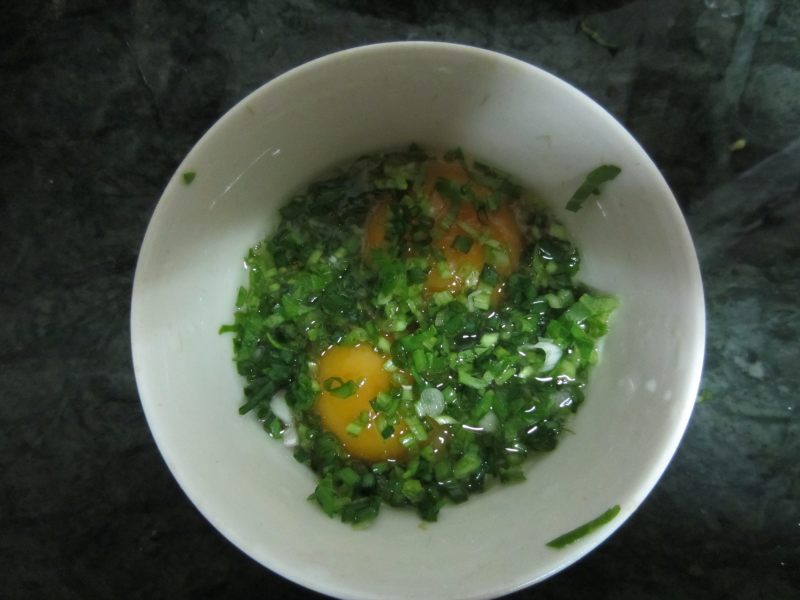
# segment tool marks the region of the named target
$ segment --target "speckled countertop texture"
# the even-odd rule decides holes
[[[512,597],[546,599],[739,598],[800,599],[800,312],[800,1],[792,0],[472,1],[256,0],[158,1],[53,0],[5,3],[0,34],[0,598],[306,598],[319,597],[271,573],[235,549],[199,515],[171,477],[149,433],[137,395],[130,358],[129,313],[132,280],[139,246],[164,184],[199,136],[239,99],[273,77],[314,57],[353,46],[389,40],[445,40],[494,49],[541,66],[578,87],[606,107],[637,137],[663,171],[686,215],[700,255],[708,308],[707,355],[702,395],[679,451],[653,493],[621,530],[592,554],[553,578]],[[619,47],[614,52],[590,38],[589,30]]]

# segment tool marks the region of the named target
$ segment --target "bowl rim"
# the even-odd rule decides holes
[[[171,446],[166,441],[157,414],[157,402],[143,393],[145,377],[137,349],[142,347],[138,324],[142,318],[139,305],[142,285],[142,256],[155,235],[153,224],[162,210],[176,180],[197,153],[248,103],[293,79],[302,77],[330,63],[370,53],[412,49],[421,51],[432,50],[460,53],[501,63],[505,66],[533,71],[564,92],[578,96],[588,109],[599,113],[626,136],[627,142],[635,148],[658,176],[657,183],[668,198],[672,215],[681,225],[682,245],[686,250],[692,273],[691,290],[696,313],[694,319],[696,326],[689,346],[694,354],[686,388],[696,394],[700,384],[704,360],[706,336],[706,308],[697,252],[681,209],[663,176],[645,150],[623,125],[596,101],[568,82],[538,66],[500,52],[458,43],[419,40],[415,41],[396,41],[362,45],[333,52],[308,61],[278,75],[250,92],[232,106],[208,128],[179,164],[164,189],[150,217],[137,260],[131,295],[130,329],[132,362],[140,400],[150,432],[166,465],[186,497],[212,526],[244,554],[277,575],[309,589],[336,597],[365,599],[379,597],[345,587],[334,578],[318,579],[304,577],[303,568],[286,568],[286,563],[266,562],[263,550],[257,557],[248,544],[208,510],[202,499],[191,495],[192,485],[176,467]],[[623,510],[583,549],[568,556],[551,571],[535,574],[530,568],[520,584],[489,586],[476,594],[462,597],[473,599],[493,598],[523,589],[548,578],[574,564],[608,539],[637,510],[659,481],[673,457],[687,428],[695,403],[687,397],[683,400],[677,423],[657,460],[648,470],[649,475],[626,500]]]

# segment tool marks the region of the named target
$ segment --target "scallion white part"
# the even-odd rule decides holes
[[[284,424],[288,425],[292,423],[292,414],[286,402],[286,390],[280,390],[274,394],[270,402],[270,408],[273,414],[281,420]]]
[[[451,425],[457,423],[456,419],[448,415],[441,415],[433,418],[438,424],[443,425]]]
[[[565,389],[560,391],[554,392],[551,396],[551,400],[560,408],[565,408],[571,405],[573,401],[572,397]]]
[[[445,404],[444,396],[442,392],[436,388],[428,387],[421,392],[420,397],[415,406],[417,414],[421,417],[429,416],[434,417],[441,415],[444,410]]]
[[[299,441],[299,437],[296,429],[293,425],[289,424],[285,428],[282,435],[283,437],[283,442],[286,447],[292,448],[296,446]]]
[[[545,354],[545,360],[539,372],[547,372],[553,369],[558,363],[562,356],[563,352],[561,348],[550,340],[542,339],[530,348],[542,350]]]
[[[499,423],[498,417],[496,416],[494,412],[490,411],[479,421],[479,427],[487,432],[492,433],[496,430]]]

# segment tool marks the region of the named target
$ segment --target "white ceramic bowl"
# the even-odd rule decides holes
[[[543,579],[581,558],[619,527],[653,488],[675,451],[692,411],[700,376],[704,345],[704,307],[701,282],[693,245],[677,203],[655,165],[625,129],[592,100],[555,77],[526,63],[489,51],[441,43],[391,43],[342,51],[299,67],[254,91],[219,120],[186,157],[167,187],[152,217],[140,254],[133,291],[131,321],[134,368],[143,407],[156,442],[174,476],[203,515],[234,544],[268,568],[306,587],[343,598],[485,598],[505,594]],[[253,416],[238,416],[243,386],[234,369],[230,337],[217,335],[218,326],[231,321],[237,286],[245,280],[241,262],[248,248],[272,229],[279,205],[327,169],[360,154],[403,146],[414,141],[431,148],[461,147],[489,163],[505,169],[546,201],[576,238],[584,258],[581,279],[619,297],[621,303],[584,403],[556,451],[530,463],[526,483],[495,487],[462,505],[445,507],[438,523],[421,528],[415,513],[385,508],[372,528],[359,531],[330,518],[305,499],[314,488],[315,477],[280,444],[268,438]],[[564,211],[565,203],[588,171],[604,162],[622,166],[622,174],[575,214]],[[621,505],[621,514],[607,526],[560,551],[546,547],[545,542],[595,517],[614,504]],[[181,179],[187,170],[197,174],[190,186]]]

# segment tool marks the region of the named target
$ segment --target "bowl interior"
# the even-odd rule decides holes
[[[677,204],[655,166],[628,133],[596,104],[570,86],[530,65],[488,51],[438,43],[397,43],[349,50],[309,63],[260,88],[228,112],[193,149],[166,188],[147,231],[137,267],[131,317],[134,366],[146,417],[168,466],[197,508],[233,543],[271,569],[303,585],[335,596],[361,598],[486,597],[505,593],[541,579],[577,560],[608,536],[639,505],[666,467],[686,426],[696,394],[703,354],[704,314],[701,283],[693,246]],[[422,527],[414,513],[384,509],[374,526],[359,532],[328,517],[305,498],[314,490],[315,477],[280,444],[269,439],[254,418],[237,416],[243,386],[233,366],[230,337],[217,335],[218,326],[231,320],[237,287],[245,281],[242,260],[248,248],[270,231],[280,204],[327,169],[364,153],[400,147],[413,141],[438,150],[457,146],[510,173],[549,204],[576,240],[583,254],[582,280],[619,297],[621,303],[583,405],[556,451],[529,463],[526,483],[495,487],[457,507],[445,507],[438,523]],[[604,162],[622,166],[622,174],[574,215],[562,209],[587,172]],[[601,530],[558,552],[545,546],[546,541],[594,517],[618,503],[622,514]],[[197,176],[188,186],[181,177],[186,170]]]

